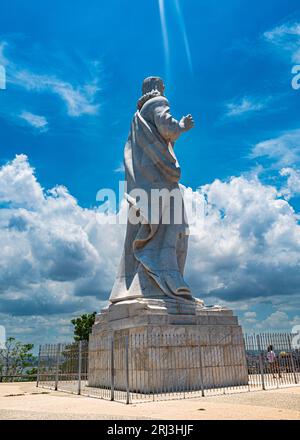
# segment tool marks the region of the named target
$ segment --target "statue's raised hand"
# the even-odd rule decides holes
[[[183,117],[182,118],[180,121],[180,126],[183,131],[187,131],[193,128],[194,126],[194,122],[193,118],[191,114],[188,115]]]

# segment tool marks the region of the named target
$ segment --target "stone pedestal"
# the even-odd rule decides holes
[[[129,388],[131,392],[154,393],[198,390],[204,388],[244,385],[248,382],[245,351],[242,330],[231,310],[220,307],[206,307],[198,300],[181,302],[169,299],[135,299],[112,304],[97,315],[90,338],[89,361],[89,386],[110,387],[113,380],[115,389],[124,390]],[[113,347],[113,357],[111,352]]]

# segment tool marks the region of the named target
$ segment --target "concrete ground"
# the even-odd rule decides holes
[[[295,387],[266,391],[261,391],[192,399],[150,402],[127,405],[121,403],[57,392],[40,388],[36,388],[34,383],[0,383],[0,420],[11,419],[17,420],[24,419],[44,420],[50,419],[121,420],[131,419],[140,420],[144,419],[203,420],[245,420],[249,419],[262,420],[300,420],[300,387]]]

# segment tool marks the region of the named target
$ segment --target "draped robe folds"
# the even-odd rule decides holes
[[[113,303],[135,298],[161,298],[170,297],[174,299],[192,299],[190,290],[183,278],[183,274],[187,252],[188,236],[188,227],[185,217],[184,206],[178,183],[180,178],[180,169],[173,151],[173,145],[182,132],[178,121],[170,116],[168,100],[161,95],[147,100],[134,115],[129,136],[125,148],[124,160],[127,189],[125,195],[129,204],[129,214],[124,248],[119,268],[110,298]],[[177,196],[173,199],[163,197],[160,205],[154,204],[151,198],[151,190],[159,190],[177,191]],[[140,201],[133,190],[142,189],[148,197],[145,205]],[[170,221],[168,225],[163,220],[163,213],[170,209]],[[140,221],[132,223],[130,219],[130,212]],[[155,209],[157,216],[154,222],[152,217]],[[178,222],[178,212],[183,212]]]

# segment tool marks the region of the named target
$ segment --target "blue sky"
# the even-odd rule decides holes
[[[210,264],[201,253],[208,244],[201,241],[191,245],[191,262],[188,277],[198,293],[209,302],[225,301],[237,311],[245,327],[252,329],[264,322],[262,329],[290,329],[290,325],[300,323],[299,296],[300,233],[297,214],[300,210],[300,158],[299,104],[300,92],[292,88],[292,67],[300,63],[300,8],[298,0],[238,0],[157,0],[65,1],[2,0],[0,19],[0,64],[6,68],[7,88],[0,91],[0,164],[2,168],[2,193],[0,188],[0,204],[3,208],[1,222],[9,251],[3,255],[3,267],[8,266],[12,254],[20,263],[13,274],[3,273],[0,286],[0,313],[10,331],[20,337],[27,332],[29,339],[39,327],[44,337],[67,338],[69,315],[99,307],[108,296],[124,232],[112,232],[114,245],[109,249],[93,237],[106,233],[100,229],[90,234],[78,216],[86,216],[96,204],[96,192],[103,187],[117,189],[121,173],[116,172],[122,162],[123,150],[143,78],[150,75],[161,75],[166,80],[166,92],[174,116],[179,118],[184,114],[193,113],[196,128],[178,141],[175,150],[182,169],[182,183],[194,191],[200,187],[219,211],[228,209],[228,224],[209,225],[208,238],[217,228],[227,247],[215,245]],[[48,273],[37,267],[37,238],[21,226],[25,209],[27,217],[35,210],[42,220],[50,216],[38,210],[42,189],[48,190],[62,184],[69,192],[61,190],[52,199],[69,205],[56,215],[76,226],[71,242],[81,227],[84,237],[79,234],[82,245],[82,262],[73,257],[64,264],[70,245],[62,228],[57,248],[46,248]],[[7,225],[18,225],[18,236],[30,255],[18,253],[7,234]],[[251,218],[240,223],[246,207],[253,207]],[[108,269],[101,272],[90,262],[94,253],[98,264]],[[57,229],[54,219],[47,227],[48,233]],[[237,229],[239,242],[228,244]],[[55,329],[58,321],[65,332],[58,335]],[[19,195],[11,195],[9,188],[15,187]],[[18,186],[18,176],[22,175],[22,187]],[[12,162],[16,155],[24,155],[18,161]],[[263,275],[257,270],[264,263]],[[36,223],[30,230],[40,231]],[[99,280],[107,276],[104,287]],[[240,206],[239,217],[234,207]],[[237,253],[241,258],[234,263]],[[283,281],[278,290],[278,280]],[[45,257],[39,254],[39,262]]]

